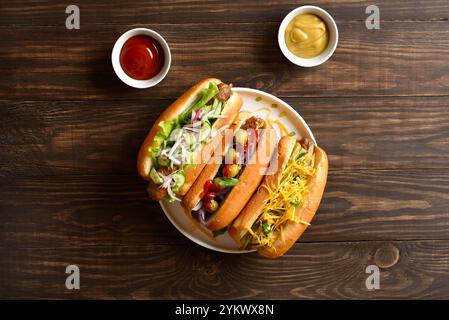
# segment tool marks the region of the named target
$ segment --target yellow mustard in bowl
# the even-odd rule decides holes
[[[319,55],[327,48],[329,41],[329,32],[326,24],[319,16],[309,13],[305,13],[299,15],[292,19],[288,25],[285,32],[285,39],[287,47],[293,54],[301,58],[313,58]]]

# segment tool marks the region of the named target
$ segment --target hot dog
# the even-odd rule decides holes
[[[215,148],[207,146],[213,146],[220,142],[223,136],[221,131],[230,125],[241,108],[242,100],[237,93],[232,91],[232,86],[224,84],[219,79],[209,78],[201,81],[187,91],[164,111],[155,122],[141,146],[138,156],[137,164],[138,172],[143,179],[149,181],[148,191],[149,197],[157,201],[166,197],[170,200],[181,200],[177,198],[185,195],[212,155]]]
[[[296,140],[288,136],[284,136],[280,140],[276,157],[277,167],[275,174],[266,176],[257,191],[248,202],[229,230],[230,235],[245,249],[256,248],[262,256],[273,258],[281,256],[291,247],[302,234],[310,223],[320,203],[326,182],[328,169],[328,162],[326,153],[307,139]]]
[[[239,115],[234,123],[232,128],[234,135],[231,143],[224,147],[224,154],[220,162],[208,163],[192,187],[183,199],[181,203],[187,213],[198,220],[210,230],[215,231],[225,228],[235,219],[262,180],[276,146],[276,134],[268,122],[246,112]]]

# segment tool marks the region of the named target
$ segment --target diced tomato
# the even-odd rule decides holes
[[[231,170],[231,166],[230,164],[226,164],[224,168],[224,169],[223,173],[225,177],[230,177]]]
[[[208,194],[210,192],[217,192],[221,190],[220,186],[215,185],[212,179],[211,181],[210,179],[205,182],[202,193],[200,194],[200,198],[202,198]]]
[[[212,213],[217,210],[219,205],[218,204],[214,199],[213,199],[206,201],[204,204],[204,206],[207,212]]]
[[[204,197],[204,200],[207,201],[214,200],[216,196],[217,195],[213,192],[211,192],[207,193]]]

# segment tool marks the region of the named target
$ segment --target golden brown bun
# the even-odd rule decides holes
[[[143,179],[150,181],[149,174],[152,164],[152,160],[149,154],[148,150],[152,145],[155,137],[159,130],[158,124],[162,121],[170,120],[180,115],[188,105],[190,105],[195,99],[199,91],[207,87],[210,82],[219,83],[222,81],[214,78],[209,78],[201,81],[192,87],[183,94],[179,98],[163,111],[154,123],[141,146],[140,151],[139,149],[137,164],[138,172]]]
[[[326,183],[328,170],[328,161],[326,153],[320,147],[315,147],[316,174],[312,180],[309,188],[308,205],[302,207],[299,216],[308,223],[310,223],[314,216],[320,204]],[[287,221],[283,226],[284,238],[283,240],[279,235],[271,248],[267,248],[263,247],[258,249],[259,253],[263,256],[271,258],[276,258],[283,255],[287,251],[288,251],[304,232],[308,225]]]
[[[201,195],[203,191],[206,181],[213,179],[217,173],[221,165],[222,161],[222,157],[221,155],[225,155],[228,149],[232,146],[232,136],[231,139],[228,139],[226,145],[221,143],[217,146],[222,148],[221,153],[217,153],[220,155],[220,159],[215,159],[216,155],[210,159],[209,163],[206,165],[187,193],[182,199],[181,204],[185,210],[188,215],[191,215],[191,211],[198,203],[201,199]],[[232,125],[230,129],[234,132],[239,129],[244,122],[251,114],[243,112],[238,114]],[[222,132],[223,136],[226,132]],[[224,141],[223,137],[221,141]]]
[[[188,191],[211,157],[216,147],[219,146],[224,135],[223,134],[219,134],[206,144],[202,145],[197,152],[197,164],[188,166],[185,170],[185,183],[176,194],[183,197]],[[222,114],[228,116],[225,118],[218,118],[212,126],[211,134],[214,134],[219,129],[227,125],[231,125],[239,111],[242,105],[243,101],[239,95],[234,92],[227,102]]]
[[[150,199],[157,201],[163,199],[167,192],[165,189],[159,188],[158,187],[154,182],[150,180],[147,187],[147,192]]]
[[[276,134],[271,125],[267,121],[266,129],[261,137],[256,150],[249,160],[248,163],[243,170],[239,178],[239,183],[234,187],[232,189],[218,210],[210,219],[206,224],[209,229],[213,231],[219,230],[229,225],[239,214],[253,194],[263,178],[266,170],[270,164],[270,160],[275,149],[276,145],[273,141]],[[259,161],[258,154],[264,154],[266,159],[259,159],[267,161]],[[267,142],[271,140],[271,143]]]
[[[316,173],[309,185],[309,193],[307,197],[307,204],[300,209],[299,215],[303,221],[310,223],[319,207],[326,183],[328,170],[328,161],[326,153],[320,148],[316,146],[314,148]],[[246,228],[252,226],[259,216],[264,206],[264,202],[269,196],[266,188],[260,188],[257,192],[251,199],[241,214],[236,220],[230,229],[229,233],[238,243],[246,233]],[[263,247],[258,248],[259,253],[263,256],[271,258],[275,258],[283,255],[298,239],[306,229],[308,225],[289,221],[283,224],[283,228],[284,238],[282,239],[279,234],[271,248]],[[292,137],[282,137],[278,149],[278,162],[279,166],[277,172],[271,176],[266,176],[264,183],[270,185],[277,184],[282,175],[283,170],[291,154],[295,141]]]
[[[160,189],[156,184],[152,183],[148,175],[152,165],[152,160],[148,150],[152,146],[154,138],[159,131],[158,124],[162,121],[170,120],[178,116],[196,99],[197,95],[200,91],[208,86],[210,82],[217,84],[221,83],[221,80],[214,78],[208,78],[201,81],[187,91],[167,108],[163,112],[154,123],[150,131],[142,144],[138,155],[137,166],[139,174],[142,178],[149,181],[148,192],[151,199],[158,200],[162,199],[165,195],[165,191]],[[196,178],[204,167],[213,152],[214,149],[205,147],[207,145],[202,145],[196,152],[195,158],[197,164],[188,166],[185,171],[185,183],[176,194],[182,196],[187,193]],[[220,128],[226,125],[230,125],[239,111],[243,102],[240,96],[234,91],[226,104],[221,115],[227,115],[228,117],[217,119],[213,125],[211,132],[212,134]],[[221,139],[222,135],[216,135],[208,145],[215,145]]]
[[[264,202],[269,196],[267,189],[259,186],[258,190],[247,204],[238,217],[234,222],[229,230],[229,233],[233,239],[237,242],[246,234],[247,228],[252,226],[257,219],[264,207]],[[266,175],[262,183],[271,186],[277,186],[279,180],[282,176],[284,170],[287,164],[297,140],[289,136],[283,136],[280,140],[277,149],[277,153],[274,159],[274,168],[278,167],[275,173],[270,175]]]

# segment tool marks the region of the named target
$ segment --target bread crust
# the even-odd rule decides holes
[[[259,186],[251,199],[234,222],[229,230],[229,233],[233,239],[238,243],[247,231],[247,228],[252,226],[259,216],[264,206],[264,201],[268,198],[269,194],[266,188]],[[266,184],[270,186],[276,186],[279,180],[282,176],[284,170],[287,165],[295,144],[297,140],[289,136],[282,136],[277,147],[277,151],[273,160],[275,165],[277,165],[277,169],[275,173],[271,175],[266,175],[263,180],[262,184]]]
[[[314,146],[315,162],[315,168],[316,172],[310,183],[306,206],[301,207],[299,215],[303,221],[310,223],[314,216],[320,204],[326,183],[328,170],[328,161],[326,153],[320,147]],[[267,189],[259,187],[257,193],[253,196],[244,209],[241,214],[232,225],[229,232],[232,238],[238,242],[246,233],[246,228],[252,226],[263,210],[264,204],[269,195]],[[288,221],[283,224],[284,239],[282,239],[279,234],[271,248],[263,247],[258,248],[258,252],[263,256],[270,258],[276,258],[283,255],[298,239],[309,225]],[[279,144],[278,153],[278,170],[273,176],[266,176],[264,183],[271,185],[276,185],[281,177],[286,164],[287,164],[296,141],[290,137],[282,137]]]
[[[162,113],[157,119],[150,130],[140,148],[137,159],[137,166],[138,172],[141,177],[149,182],[148,189],[149,197],[155,200],[160,200],[165,196],[166,191],[160,189],[156,184],[152,182],[148,175],[152,165],[152,160],[149,154],[148,149],[152,146],[154,138],[160,129],[158,125],[160,122],[172,119],[178,116],[196,99],[197,95],[200,91],[208,86],[210,82],[218,84],[223,82],[216,78],[208,78],[199,82],[188,90],[167,108]],[[195,156],[197,164],[193,164],[187,167],[185,171],[185,183],[176,193],[179,197],[186,194],[199,174],[206,164],[208,160],[212,155],[213,151],[211,148],[206,148],[204,143],[196,152]],[[241,98],[237,93],[233,91],[231,96],[227,102],[222,114],[228,116],[225,118],[220,118],[216,120],[211,129],[211,134],[215,133],[219,128],[232,123],[239,111],[243,102]],[[209,144],[216,144],[217,140],[221,139],[222,135],[216,135]]]
[[[328,168],[328,159],[326,153],[320,147],[315,147],[316,174],[310,184],[308,198],[308,205],[302,207],[299,214],[300,218],[310,224],[310,223],[319,207],[327,180]],[[270,258],[276,258],[281,256],[290,249],[303,233],[307,229],[308,225],[299,223],[295,223],[291,221],[287,221],[283,226],[284,240],[279,235],[271,248],[266,248],[264,247],[258,248],[259,253],[263,256]]]
[[[216,213],[207,221],[206,226],[213,231],[219,230],[227,226],[237,217],[261,182],[270,163],[276,144],[266,142],[274,138],[275,132],[271,125],[267,122],[266,129],[261,137],[256,150],[249,160],[248,163],[243,170],[239,178],[239,183],[234,187],[232,189]],[[265,162],[255,161],[260,159],[256,156],[262,153],[268,156]]]

